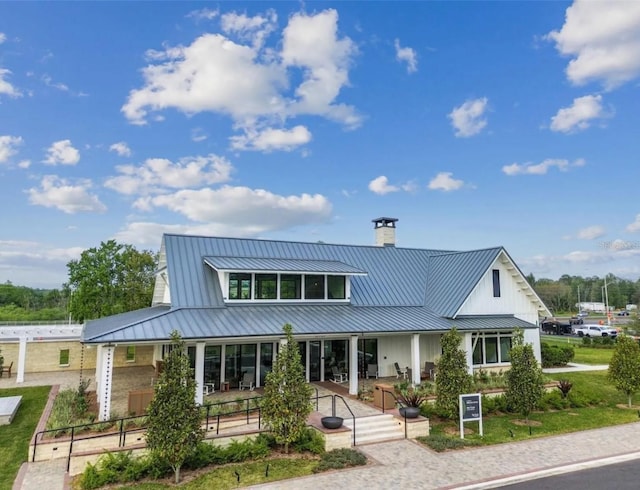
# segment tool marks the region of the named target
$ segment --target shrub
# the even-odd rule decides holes
[[[569,345],[565,346],[551,345],[547,343],[542,343],[541,345],[542,367],[566,366],[571,361],[572,361],[575,355],[574,347]]]
[[[494,414],[500,412],[507,412],[507,403],[506,398],[503,393],[502,395],[493,396],[489,397],[484,395],[482,397],[482,407],[483,415]]]
[[[542,397],[539,403],[539,408],[544,411],[549,410],[562,410],[570,407],[570,401],[562,396],[560,392],[555,391],[551,392],[546,392]]]
[[[569,380],[563,379],[558,382],[557,387],[560,391],[561,393],[563,398],[566,398],[570,391],[573,386],[573,385]]]
[[[333,469],[341,469],[354,466],[366,465],[367,459],[361,452],[351,449],[343,448],[330,451],[322,455],[320,462],[317,467],[313,471],[316,473]]]
[[[310,452],[313,454],[321,454],[325,452],[325,443],[323,438],[320,433],[313,429],[307,427],[307,429],[299,440],[293,443],[294,450],[298,452]]]

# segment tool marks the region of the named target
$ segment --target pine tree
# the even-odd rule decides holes
[[[186,458],[194,452],[198,444],[204,438],[204,433],[201,427],[201,418],[199,409],[195,401],[196,384],[184,344],[178,332],[174,330],[171,334],[171,341],[170,352],[165,361],[164,368],[156,384],[154,396],[148,408],[148,428],[146,434],[147,445],[152,456],[168,464],[174,472],[176,484],[180,481],[180,470]]]
[[[531,344],[525,344],[522,330],[517,329],[514,334],[512,347],[510,353],[511,369],[506,373],[507,385],[505,395],[508,407],[520,413],[528,421],[529,414],[536,408],[544,393],[544,376],[536,358]]]
[[[266,425],[270,428],[274,435],[277,443],[283,445],[286,453],[288,453],[289,445],[300,439],[304,432],[308,418],[313,406],[311,402],[312,389],[306,380],[298,346],[293,337],[291,324],[286,324],[283,328],[286,338],[286,344],[282,345],[272,370],[266,377],[262,407],[262,415]]]
[[[622,334],[617,340],[616,346],[609,365],[608,374],[608,378],[614,385],[616,389],[626,394],[628,398],[628,406],[631,407],[632,395],[640,389],[640,347],[637,342],[631,337]]]
[[[472,376],[469,374],[465,351],[460,348],[461,338],[454,326],[453,328],[441,337],[442,354],[437,364],[436,389],[436,408],[441,415],[456,420],[459,416],[459,395],[470,392],[472,385]]]

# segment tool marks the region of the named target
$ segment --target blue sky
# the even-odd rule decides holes
[[[640,2],[475,2],[139,2],[3,2],[0,12],[0,280],[33,287],[59,287],[66,279],[66,263],[85,249],[112,238],[140,249],[158,250],[163,232],[373,245],[373,217],[398,217],[397,246],[462,250],[504,245],[525,273],[554,279],[565,273],[589,276],[610,273],[633,280],[640,276],[640,206],[638,202],[640,139]]]

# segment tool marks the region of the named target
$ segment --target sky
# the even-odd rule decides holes
[[[67,279],[67,262],[110,238],[143,250],[158,251],[163,232],[363,245],[375,244],[372,219],[382,216],[397,218],[397,247],[465,250],[504,246],[525,274],[555,279],[562,275],[640,277],[640,169],[640,2],[582,1],[567,2],[363,2],[0,2],[0,281],[37,288],[59,288]]]

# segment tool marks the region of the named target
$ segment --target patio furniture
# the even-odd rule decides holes
[[[4,365],[0,371],[0,377],[2,377],[4,373],[7,373],[9,378],[11,377],[11,372],[13,364],[13,360],[9,365],[8,367]]]
[[[435,378],[435,364],[434,362],[426,361],[425,364],[424,371],[420,374],[422,374],[421,378],[425,379],[434,380]]]
[[[378,365],[376,364],[368,364],[367,367],[366,378],[374,377],[377,379],[379,374],[378,373]]]
[[[331,370],[332,368],[333,381],[338,383],[342,383],[347,381],[347,373],[340,372],[337,367],[338,366],[332,366]]]
[[[407,372],[402,370],[397,362],[394,362],[394,367],[396,371],[396,378],[400,378],[401,377],[404,379],[408,378],[407,377]]]
[[[208,383],[204,383],[203,388],[204,394],[205,396],[208,395],[215,393],[215,383],[213,382],[206,382]]]
[[[405,369],[406,377],[411,383],[413,383],[412,370],[412,369],[407,366]]]
[[[254,377],[252,372],[245,372],[239,384],[239,388],[241,391],[247,388],[251,391],[253,391],[255,387],[254,382]]]

